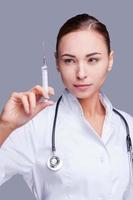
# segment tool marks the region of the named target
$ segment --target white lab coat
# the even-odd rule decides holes
[[[76,98],[66,89],[63,92],[63,97],[60,103],[56,128],[56,154],[63,162],[63,167],[58,171],[51,171],[47,166],[47,161],[51,154],[51,143],[52,127],[55,109],[55,104],[43,110],[29,122],[23,126],[15,130],[7,139],[1,147],[0,152],[0,185],[2,184],[16,174],[21,174],[31,190],[34,194],[37,200],[119,200],[129,200],[133,199],[131,194],[129,198],[129,188],[133,189],[133,185],[130,184],[129,167],[126,144],[126,131],[125,126],[121,118],[112,111],[112,105],[108,98],[102,92],[99,94],[101,101],[106,109],[106,114],[101,139],[96,132],[85,118],[80,104]],[[129,125],[131,138],[133,142],[133,118],[128,114],[122,111],[121,110]]]

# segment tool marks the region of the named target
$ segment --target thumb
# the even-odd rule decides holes
[[[35,114],[36,114],[45,108],[49,106],[54,104],[56,102],[49,100],[46,102],[40,102],[36,107],[36,109]]]

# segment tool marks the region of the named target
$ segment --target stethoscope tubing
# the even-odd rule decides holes
[[[63,164],[59,157],[55,155],[56,150],[55,139],[56,126],[58,111],[60,102],[62,98],[62,96],[60,96],[56,104],[54,119],[53,123],[52,132],[52,157],[48,159],[48,163],[47,164],[50,169],[55,171],[60,169],[61,168]],[[130,175],[133,177],[133,156],[132,147],[132,143],[131,139],[130,134],[129,126],[126,119],[125,118],[119,111],[114,108],[113,107],[113,111],[120,116],[120,117],[123,121],[125,125],[126,131],[126,142],[128,157],[129,161]],[[133,179],[132,177],[132,181]]]
[[[113,107],[113,111],[121,117],[121,118],[124,122],[126,130],[127,135],[126,136],[127,152],[131,152],[132,150],[132,143],[130,135],[129,126],[126,119],[125,118],[119,111],[114,108]]]
[[[56,151],[55,140],[55,132],[56,126],[57,116],[58,112],[59,104],[62,98],[62,96],[60,96],[58,100],[56,105],[55,112],[54,120],[52,130],[52,152],[55,152]]]

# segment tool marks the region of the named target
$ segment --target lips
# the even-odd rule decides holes
[[[93,84],[74,84],[75,87],[86,87],[91,85]]]
[[[80,91],[85,91],[89,89],[90,88],[92,84],[74,84],[74,86],[76,90],[82,92]]]

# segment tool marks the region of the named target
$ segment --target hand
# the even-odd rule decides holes
[[[49,95],[54,95],[54,90],[52,87],[48,87],[48,95],[47,92],[39,85],[37,85],[30,90],[25,92],[13,92],[4,107],[2,112],[0,116],[0,123],[4,123],[3,124],[8,126],[8,130],[9,128],[12,130],[13,130],[23,125],[29,121],[31,119],[39,112],[46,107],[54,104],[54,102],[49,100],[47,102],[43,102],[41,101],[42,97],[49,99]]]

